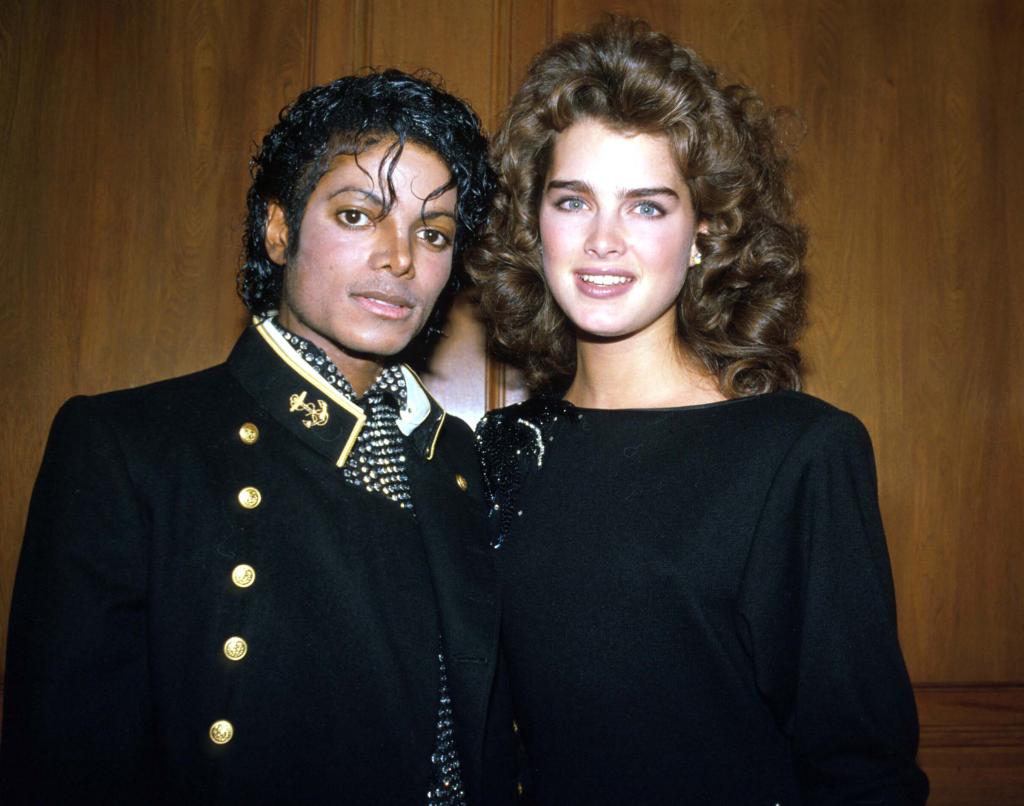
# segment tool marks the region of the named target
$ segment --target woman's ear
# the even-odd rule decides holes
[[[691,247],[689,266],[691,267],[700,265],[702,261],[702,256],[698,248],[695,237]],[[708,233],[708,226],[706,220],[701,220],[698,224],[696,231],[697,233],[705,235]]]
[[[283,267],[286,263],[286,259],[289,233],[283,208],[277,201],[269,201],[267,207],[267,216],[265,240],[265,247],[267,254],[272,261]]]

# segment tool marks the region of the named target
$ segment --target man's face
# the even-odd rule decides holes
[[[385,141],[355,156],[339,155],[311,194],[303,214],[298,248],[287,261],[279,317],[282,326],[320,346],[354,384],[368,363],[376,366],[405,348],[424,325],[450,276],[456,225],[455,215],[456,193],[453,188],[424,205],[424,199],[449,181],[450,171],[434,151],[408,143],[393,168],[394,200],[388,215],[379,218],[383,206],[381,188],[377,185],[380,163],[390,143]],[[268,215],[267,252],[273,260],[284,265],[289,235],[281,206],[271,202]]]

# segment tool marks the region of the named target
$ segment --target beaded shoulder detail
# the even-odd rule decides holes
[[[489,516],[491,523],[491,546],[497,549],[503,545],[514,518],[522,514],[516,503],[520,486],[526,472],[542,468],[548,445],[554,440],[556,424],[560,420],[578,420],[581,415],[572,405],[558,398],[540,397],[488,413],[477,426],[476,439],[487,496],[490,505]]]

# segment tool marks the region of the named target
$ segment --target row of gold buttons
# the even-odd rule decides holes
[[[227,744],[234,737],[234,725],[226,719],[220,719],[211,724],[209,731],[209,739],[217,745]],[[223,644],[223,653],[230,660],[236,662],[242,660],[248,652],[248,642],[240,636],[231,636]],[[250,565],[243,563],[233,567],[231,574],[232,583],[239,588],[248,588],[254,584],[256,574],[254,568]],[[255,509],[262,501],[262,495],[256,486],[245,486],[238,494],[239,504],[246,509]],[[259,438],[259,429],[254,423],[246,422],[240,427],[238,434],[241,441],[247,445],[255,444]]]

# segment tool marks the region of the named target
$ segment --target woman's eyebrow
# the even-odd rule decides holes
[[[552,180],[547,183],[547,191],[562,189],[569,190],[579,193],[584,193],[593,195],[593,188],[589,183],[579,180]]]
[[[679,194],[672,188],[665,186],[659,187],[637,188],[620,193],[621,197],[626,198],[631,198],[655,196],[669,196],[679,198]]]
[[[633,199],[631,198],[658,196],[668,196],[679,199],[679,193],[669,186],[656,186],[620,190],[617,195],[621,198]],[[585,194],[594,195],[593,187],[587,182],[580,180],[552,180],[547,183],[547,191],[562,189]]]

